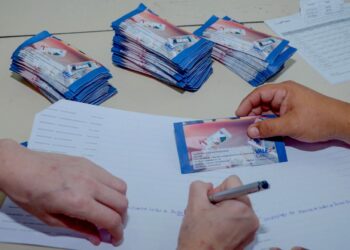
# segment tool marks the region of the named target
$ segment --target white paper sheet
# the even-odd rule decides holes
[[[121,177],[128,183],[129,219],[125,234],[125,240],[119,249],[176,249],[178,233],[187,199],[188,188],[191,181],[199,179],[219,184],[223,179],[232,174],[238,174],[244,182],[249,182],[267,179],[271,185],[271,189],[251,195],[252,202],[262,224],[255,241],[249,248],[254,249],[267,249],[272,246],[278,246],[285,250],[295,245],[301,245],[309,249],[346,249],[348,245],[347,237],[350,220],[350,164],[350,150],[342,145],[333,145],[323,144],[311,145],[289,144],[287,151],[289,162],[255,167],[244,167],[192,174],[181,175],[177,154],[172,123],[182,119],[127,112],[66,101],[60,101],[36,116],[31,137],[29,143],[29,147],[36,150],[57,152],[87,157],[117,176]],[[77,235],[62,229],[57,230],[41,224],[7,200],[1,211],[0,216],[0,242],[12,242],[77,249],[96,249],[91,244]],[[104,243],[98,249],[113,249],[111,245]]]
[[[350,35],[349,29],[350,25],[350,4],[344,4],[343,11],[323,16],[320,12],[316,14],[317,18],[311,22],[304,19],[302,15],[298,14],[266,21],[273,31],[282,37],[290,41],[290,44],[298,49],[298,53],[327,80],[333,84],[342,83],[350,80],[350,45],[349,47]]]
[[[329,15],[338,14],[344,11],[344,0],[300,0],[300,12],[306,21],[312,21],[320,19],[329,16]]]

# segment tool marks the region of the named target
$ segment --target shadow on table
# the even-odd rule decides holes
[[[275,75],[268,79],[268,82],[274,82],[286,71],[296,63],[297,62],[293,59],[289,59],[285,64],[283,68]]]
[[[291,138],[285,138],[284,141],[287,147],[288,146],[302,151],[306,151],[311,152],[322,150],[331,147],[338,147],[343,148],[350,149],[350,145],[349,145],[344,142],[333,140],[325,142],[313,143],[307,143],[298,141]]]

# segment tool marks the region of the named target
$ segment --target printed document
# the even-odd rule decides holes
[[[321,9],[320,1],[307,1],[310,2],[316,2],[312,8],[311,4],[306,10],[306,13],[303,13],[303,8],[300,15],[300,13],[294,15],[266,21],[273,31],[282,37],[290,41],[290,45],[297,48],[301,56],[325,78],[332,84],[342,83],[350,80],[350,48],[349,44],[350,38],[350,34],[349,30],[350,24],[350,4],[345,4],[341,5],[340,1],[335,1],[338,3]],[[328,3],[333,1],[324,1]],[[327,9],[330,13],[326,12]],[[339,6],[343,6],[341,9]]]

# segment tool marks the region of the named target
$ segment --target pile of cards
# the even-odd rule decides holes
[[[287,161],[287,157],[284,143],[280,138],[268,139],[252,139],[247,136],[247,128],[252,124],[266,119],[270,119],[274,117],[272,114],[267,116],[253,116],[237,118],[230,118],[181,122],[174,124],[176,142],[181,168],[181,173],[186,174],[200,171],[204,171],[242,166],[253,166],[269,164]]]
[[[92,104],[100,104],[118,92],[116,89],[107,82],[112,76],[106,68],[96,61],[90,58],[80,51],[74,48],[52,35],[48,31],[44,31],[27,40],[16,49],[12,56],[12,62],[10,70],[20,75],[27,80],[40,92],[52,102],[55,102],[61,99],[65,99]]]
[[[144,5],[140,4],[138,8],[113,22],[112,27],[115,31],[115,35],[113,39],[113,46],[112,50],[113,54],[112,59],[117,66],[139,72],[146,75],[156,78],[163,82],[188,91],[195,91],[199,89],[212,73],[212,63],[211,54],[214,44],[208,40],[200,38],[171,24],[154,13]]]
[[[193,33],[199,36],[205,38],[215,43],[213,51],[213,58],[227,66],[227,67],[253,86],[258,86],[264,83],[270,78],[279,72],[283,68],[286,61],[296,52],[295,48],[288,46],[288,41],[259,32],[253,30],[228,17],[220,18],[213,16],[203,25]]]

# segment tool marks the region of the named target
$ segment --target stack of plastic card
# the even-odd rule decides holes
[[[96,61],[90,58],[80,51],[74,48],[52,35],[48,31],[44,31],[27,40],[16,49],[12,56],[12,62],[10,70],[20,75],[27,80],[39,91],[52,102],[62,99],[66,99],[76,101],[92,104],[100,104],[118,92],[116,89],[107,82],[112,76],[109,72],[109,70]]]
[[[283,68],[286,61],[296,52],[295,48],[288,46],[288,41],[253,30],[228,17],[220,18],[213,16],[203,25],[193,33],[199,36],[205,38],[215,43],[213,51],[213,58],[227,66],[227,67],[253,86],[258,86],[264,83],[270,78],[279,72]]]
[[[112,27],[115,31],[115,35],[113,39],[113,46],[112,50],[113,54],[112,59],[117,66],[139,72],[146,75],[156,78],[163,82],[188,91],[195,91],[199,89],[212,73],[212,63],[211,54],[214,44],[208,40],[200,38],[171,24],[154,13],[144,5],[140,4],[138,8],[118,19],[112,23]]]

